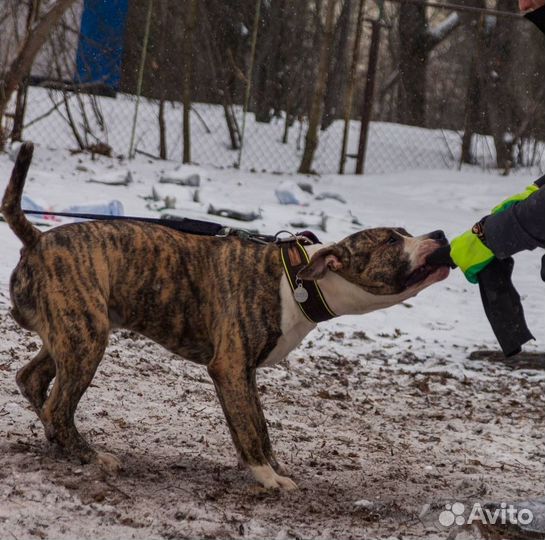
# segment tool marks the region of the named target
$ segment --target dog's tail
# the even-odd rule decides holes
[[[5,220],[13,231],[23,243],[25,247],[30,247],[36,243],[42,234],[26,217],[21,207],[21,198],[27,174],[33,155],[34,145],[30,142],[26,142],[21,145],[11,176],[3,198],[0,210]]]

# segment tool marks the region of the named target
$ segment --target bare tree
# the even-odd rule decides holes
[[[433,28],[426,17],[426,5],[406,2],[402,2],[399,8],[398,26],[399,42],[399,48],[398,55],[399,99],[398,120],[403,123],[412,125],[425,126],[428,94],[429,86],[427,78],[430,55],[434,48],[446,39],[462,23],[462,19],[455,11]]]
[[[348,43],[352,18],[353,0],[344,0],[341,11],[336,23],[331,56],[331,62],[326,92],[324,100],[324,105],[321,123],[321,129],[326,130],[340,114],[343,106],[343,98],[345,94],[348,66]]]
[[[352,111],[354,92],[356,80],[356,76],[359,60],[363,30],[365,7],[366,0],[359,0],[356,34],[353,46],[352,57],[349,78],[344,103],[344,124],[343,135],[339,168],[339,173],[344,174],[348,141],[350,119]]]
[[[23,81],[18,87],[16,99],[16,106],[13,121],[11,136],[12,141],[22,141],[23,124],[27,101],[28,87],[28,76]],[[40,9],[41,0],[29,0],[26,21],[26,31],[28,35],[31,32],[32,26],[35,22]]]
[[[296,118],[302,114],[308,91],[310,77],[306,76],[310,72],[309,65],[314,64],[310,61],[314,56],[314,51],[309,45],[312,41],[313,33],[311,27],[312,19],[309,15],[310,2],[296,2],[289,5],[288,20],[284,23],[288,28],[287,36],[283,43],[286,61],[283,67],[282,86],[282,100],[285,113],[284,124],[284,131],[282,139],[283,144],[287,144],[290,129],[294,123]],[[291,52],[296,48],[297,54]]]
[[[475,163],[475,158],[472,154],[472,140],[475,133],[492,135],[496,152],[496,167],[508,172],[514,161],[515,146],[520,140],[521,126],[528,125],[521,116],[520,105],[523,97],[515,95],[513,84],[513,73],[519,70],[513,65],[516,60],[513,53],[514,40],[512,19],[504,17],[486,17],[482,14],[473,36],[466,39],[464,44],[473,51],[470,62],[466,96],[464,124],[464,134],[462,140],[461,163]],[[506,0],[498,0],[497,8],[502,11],[513,11],[514,6]],[[485,7],[483,0],[464,0],[466,4],[476,7]]]
[[[260,20],[260,32],[256,52],[254,84],[255,118],[257,122],[270,122],[273,113],[278,114],[283,93],[281,74],[287,61],[287,52],[284,46],[287,36],[287,18],[288,2],[284,0],[277,0],[269,4],[265,2],[262,6]]]
[[[462,141],[460,163],[474,164],[474,158],[472,154],[472,140],[475,133],[484,133],[486,129],[484,116],[481,111],[483,100],[481,94],[481,87],[480,80],[481,76],[484,51],[485,25],[485,17],[481,15],[480,17],[466,17],[469,23],[466,28],[466,36],[464,42],[473,51],[469,65],[469,75],[467,84],[464,119],[464,127]],[[484,7],[484,0],[463,0],[466,5],[471,5],[474,7]]]
[[[190,0],[187,12],[185,28],[186,27],[184,42],[184,65],[183,69],[184,73],[183,80],[183,163],[191,163],[191,158],[190,118],[191,104],[191,91],[193,63],[193,36],[197,18],[198,5],[196,0]]]
[[[233,110],[232,98],[228,82],[228,75],[226,75],[226,65],[221,58],[216,41],[217,37],[210,22],[206,4],[201,4],[201,15],[202,25],[200,25],[203,36],[204,47],[210,70],[212,74],[213,83],[216,93],[216,99],[221,102],[223,109],[230,141],[231,149],[236,151],[239,147],[240,137],[240,132],[234,111]]]
[[[166,89],[166,74],[168,70],[166,55],[167,28],[169,24],[169,19],[168,0],[163,0],[159,5],[159,11],[158,9],[160,35],[158,41],[157,52],[158,64],[158,76],[160,83],[158,116],[159,138],[159,157],[162,159],[167,159],[167,139],[165,115]]]
[[[325,25],[320,50],[320,57],[318,71],[311,103],[308,128],[305,141],[305,147],[298,172],[306,174],[310,173],[314,156],[318,143],[318,130],[321,119],[324,99],[328,77],[330,59],[332,43],[334,35],[334,20],[335,16],[336,0],[328,0],[327,4]]]
[[[2,128],[3,119],[7,105],[13,93],[29,73],[35,58],[37,54],[49,36],[52,29],[59,21],[67,10],[76,0],[58,0],[27,34],[18,52],[13,60],[10,64],[0,84],[0,150],[5,144],[5,135]]]
[[[495,143],[497,167],[508,172],[513,163],[514,135],[518,121],[515,108],[517,99],[512,94],[509,76],[513,66],[513,59],[512,20],[498,17],[493,31],[490,36],[488,47],[487,61],[484,67],[485,71],[483,78],[485,84],[487,109],[490,126],[490,131]],[[497,8],[503,11],[512,11],[514,7],[509,0],[498,0]]]
[[[399,118],[402,123],[423,126],[425,122],[426,98],[426,80],[428,57],[428,53],[426,41],[428,34],[427,30],[426,7],[422,4],[401,3],[399,10],[400,63],[399,67],[400,77],[400,99]]]

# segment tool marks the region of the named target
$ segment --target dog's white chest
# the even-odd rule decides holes
[[[297,347],[308,333],[310,331],[306,328],[299,328],[295,327],[294,329],[285,334],[280,337],[275,347],[267,357],[260,365],[260,367],[265,367],[273,365],[283,360],[291,351]]]
[[[294,349],[299,345],[304,338],[316,325],[307,320],[302,314],[300,309],[293,298],[293,294],[285,276],[282,276],[280,288],[281,308],[281,326],[282,334],[275,347],[267,357],[260,365],[261,367],[266,366],[270,366],[282,360]]]

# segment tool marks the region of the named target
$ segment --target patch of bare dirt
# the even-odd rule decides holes
[[[280,365],[262,370],[258,379],[275,451],[301,489],[291,493],[268,492],[256,486],[248,472],[239,469],[224,419],[205,369],[182,360],[143,338],[122,331],[113,335],[110,346],[94,380],[79,406],[77,419],[81,432],[96,446],[115,453],[124,461],[124,471],[116,478],[108,477],[93,466],[85,466],[60,455],[45,442],[40,423],[14,385],[15,372],[37,351],[37,338],[19,328],[4,311],[0,320],[0,538],[30,539],[117,538],[153,539],[158,538],[477,538],[477,529],[442,529],[432,517],[450,500],[525,500],[543,494],[545,382],[537,371],[516,372],[502,363],[468,361],[460,377],[447,360],[435,359],[434,369],[413,353],[396,353],[383,349],[372,350],[364,333],[323,332],[324,339],[308,342]]]

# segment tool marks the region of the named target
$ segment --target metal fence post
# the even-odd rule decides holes
[[[371,119],[373,101],[379,50],[381,22],[378,20],[371,21],[372,27],[371,41],[369,55],[366,82],[363,98],[361,113],[361,124],[356,166],[355,174],[364,174],[364,166],[367,147],[369,126]]]

